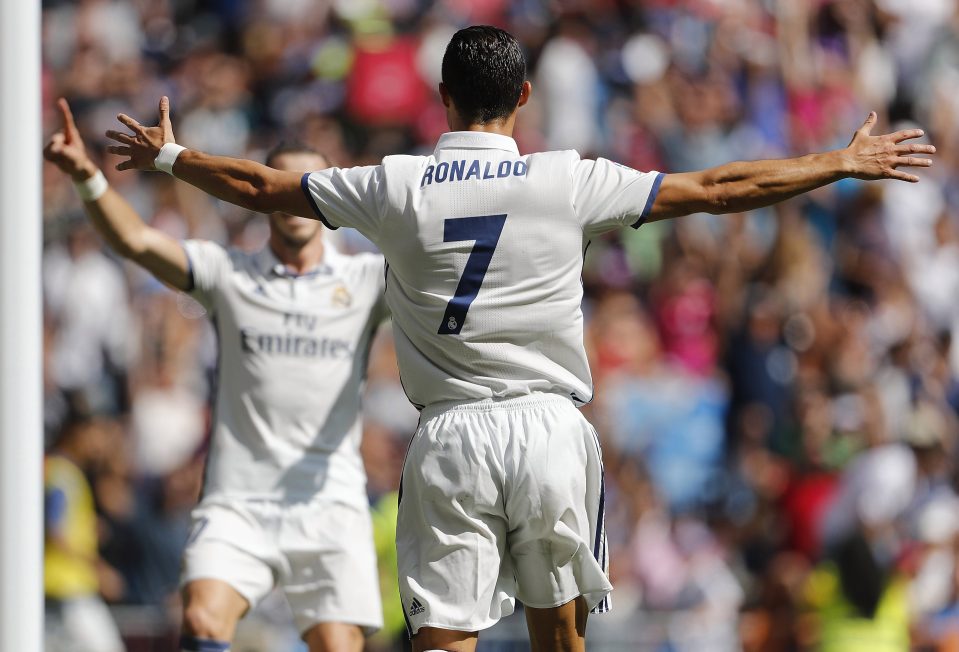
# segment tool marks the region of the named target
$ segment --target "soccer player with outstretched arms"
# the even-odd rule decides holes
[[[325,240],[321,223],[280,211],[271,212],[269,243],[252,254],[193,239],[182,243],[145,224],[126,201],[111,188],[87,154],[66,101],[60,99],[65,128],[53,136],[43,154],[73,179],[92,223],[115,252],[139,264],[163,282],[196,298],[212,318],[219,341],[218,379],[212,438],[201,501],[194,511],[192,529],[183,559],[184,632],[181,649],[193,652],[228,651],[238,619],[277,586],[285,593],[298,627],[311,652],[362,650],[365,635],[381,627],[382,617],[364,468],[359,454],[361,393],[371,337],[387,313],[383,299],[384,261],[379,255],[344,256]],[[321,155],[299,145],[280,146],[269,155],[266,163],[295,176],[329,165]],[[165,97],[161,109],[163,130],[172,134]]]
[[[605,231],[698,212],[739,212],[772,204],[847,177],[919,181],[901,167],[930,165],[930,160],[913,155],[936,151],[929,145],[907,143],[923,134],[915,129],[879,136],[870,134],[877,118],[872,112],[845,149],[784,160],[732,163],[699,172],[672,174],[639,172],[603,159],[583,160],[574,150],[520,154],[512,136],[517,112],[532,93],[521,48],[511,35],[494,27],[476,26],[456,32],[445,52],[439,89],[451,131],[441,136],[432,155],[387,157],[378,165],[299,174],[274,170],[250,161],[212,156],[177,146],[164,126],[147,128],[125,114],[118,118],[131,132],[107,132],[118,144],[110,150],[126,157],[118,169],[163,170],[220,198],[257,211],[312,212],[330,228],[356,227],[382,250],[387,260],[386,296],[393,316],[400,375],[409,398],[422,412],[404,467],[397,536],[400,590],[415,650],[474,650],[478,633],[512,611],[515,598],[524,603],[533,650],[584,650],[587,613],[608,610],[607,552],[603,516],[603,475],[597,435],[576,408],[592,399],[592,386],[584,348],[580,274],[588,240]]]

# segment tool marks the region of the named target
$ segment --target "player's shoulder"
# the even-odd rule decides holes
[[[234,269],[250,267],[259,267],[261,258],[265,256],[265,247],[262,249],[251,251],[231,246],[229,247],[222,247],[226,258]]]
[[[580,155],[576,150],[548,150],[529,154],[526,158],[529,167],[530,173],[535,174],[538,169],[546,169],[555,170],[559,169],[568,170],[572,170],[583,160]]]
[[[189,239],[182,243],[189,257],[202,257],[208,259],[214,259],[221,262],[227,262],[235,266],[241,266],[254,260],[258,252],[253,252],[233,246],[224,245],[212,240],[202,239]]]
[[[211,291],[224,286],[228,279],[237,275],[244,276],[259,276],[266,263],[260,260],[264,250],[249,251],[233,246],[225,246],[213,240],[185,240],[183,246],[188,259],[195,288]]]
[[[527,176],[537,188],[549,187],[555,191],[554,199],[559,200],[567,195],[569,190],[572,186],[571,181],[579,172],[582,158],[576,150],[548,150],[528,154],[525,158],[527,166]]]
[[[407,171],[420,171],[430,157],[425,155],[407,154],[386,155],[382,160],[381,166],[384,172],[390,176]]]
[[[382,275],[385,267],[385,259],[381,254],[366,252],[347,254],[336,252],[330,258],[333,265],[339,272],[349,274],[358,274],[362,275],[375,274]]]
[[[212,240],[197,238],[182,240],[182,245],[187,251],[188,255],[207,256],[214,256],[224,258],[229,257],[231,249]]]
[[[544,160],[566,162],[573,162],[581,160],[582,158],[578,151],[571,149],[566,150],[548,150],[536,152],[528,155],[530,159]]]
[[[382,160],[382,165],[400,166],[401,165],[418,165],[430,157],[422,154],[393,154],[385,156]]]
[[[601,157],[583,157],[577,150],[557,150],[549,152],[543,152],[546,158],[554,163],[567,169],[572,177],[579,179],[593,177],[605,178],[611,176],[637,174],[643,174],[640,171],[607,158]]]

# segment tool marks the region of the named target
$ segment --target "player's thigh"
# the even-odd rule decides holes
[[[438,650],[449,652],[472,652],[476,647],[478,639],[478,632],[466,632],[428,627],[421,627],[412,639],[413,652],[428,652]]]
[[[294,507],[284,516],[278,540],[284,562],[277,581],[288,601],[297,627],[304,639],[317,625],[321,626],[320,633],[341,634],[349,636],[358,631],[361,636],[370,635],[382,627],[382,609],[379,591],[379,578],[369,510],[365,507],[326,502]]]
[[[231,640],[235,631],[237,623],[250,607],[248,600],[229,584],[218,579],[196,579],[185,584],[182,590],[183,602],[183,629],[190,635],[217,640]]]
[[[354,624],[329,622],[316,623],[304,633],[302,638],[307,645],[310,652],[362,652],[365,642],[365,638],[362,628]]]
[[[580,597],[562,605],[544,609],[525,607],[525,613],[533,652],[580,652],[585,650],[585,634],[588,611],[584,598]]]
[[[408,450],[403,472],[396,538],[400,593],[409,631],[412,636],[422,627],[470,632],[485,629],[513,610],[513,572],[505,565],[506,521],[502,509],[502,471],[497,449],[490,436],[497,431],[486,422],[491,415],[452,410],[424,418]]]
[[[518,585],[517,596],[526,606],[543,609],[556,607],[584,595],[590,608],[603,604],[611,588],[607,575],[607,549],[604,525],[604,500],[601,452],[594,430],[570,402],[560,400],[541,405],[538,409],[514,414],[513,431],[522,434],[515,438],[523,453],[507,457],[515,462],[508,471],[510,487],[506,507],[510,527],[508,548]]]
[[[270,593],[274,585],[274,570],[276,553],[260,519],[241,504],[198,505],[193,514],[193,528],[183,554],[181,581],[184,599],[184,629],[192,635],[222,639],[231,637],[237,621],[248,610]]]

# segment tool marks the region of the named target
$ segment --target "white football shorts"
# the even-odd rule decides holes
[[[87,596],[80,596],[59,601],[52,606],[48,604],[45,615],[45,629],[44,652],[125,652],[125,647],[116,624],[109,609],[100,596],[95,594]]]
[[[184,554],[181,586],[198,579],[216,579],[229,584],[254,607],[277,586],[283,591],[290,605],[297,628],[302,634],[320,622],[339,622],[360,625],[368,636],[383,626],[377,566],[369,511],[340,503],[320,502],[289,504],[267,501],[202,501],[192,512],[193,524]]]
[[[607,576],[607,545],[603,519],[604,499],[601,451],[595,431],[569,399],[553,394],[535,394],[519,398],[430,406],[422,411],[420,424],[410,444],[403,470],[397,530],[397,546],[400,592],[411,636],[424,626],[463,631],[480,631],[513,612],[515,599],[532,608],[556,607],[582,595],[593,612],[608,611],[611,586]]]

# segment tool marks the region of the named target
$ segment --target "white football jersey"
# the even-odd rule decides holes
[[[387,259],[386,296],[393,318],[397,355],[403,385],[412,403],[420,407],[444,401],[464,401],[547,392],[562,394],[580,405],[591,400],[592,384],[584,347],[581,276],[584,253],[591,237],[615,227],[640,225],[650,210],[663,175],[656,172],[642,173],[603,159],[583,161],[575,151],[546,152],[520,156],[513,138],[491,133],[455,132],[442,135],[432,156],[389,156],[379,165],[344,169],[333,168],[304,175],[302,185],[318,215],[330,227],[355,227],[379,247]]]
[[[387,313],[383,302],[384,258],[371,254],[343,256],[327,242],[321,265],[300,276],[289,272],[268,247],[254,254],[225,249],[211,241],[185,241],[194,287],[190,294],[207,308],[218,336],[219,354],[212,440],[204,480],[203,500],[224,498],[257,499],[298,502],[320,497],[366,507],[366,475],[358,449],[361,437],[360,400],[372,335]]]

